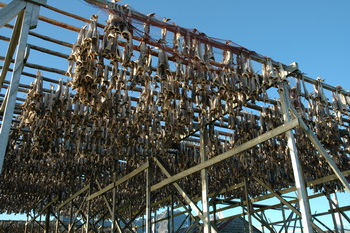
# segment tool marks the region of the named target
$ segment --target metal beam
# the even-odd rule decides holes
[[[199,171],[215,164],[233,156],[237,154],[253,147],[263,142],[279,135],[294,128],[299,125],[298,119],[294,119],[276,128],[261,135],[256,138],[244,143],[239,146],[212,158],[191,168],[185,170],[162,181],[156,184],[151,187],[151,191],[154,191],[178,180]]]

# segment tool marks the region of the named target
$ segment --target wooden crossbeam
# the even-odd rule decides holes
[[[104,188],[99,191],[94,193],[91,195],[87,197],[87,201],[91,200],[105,193],[114,188],[114,187],[119,185],[130,179],[135,176],[149,167],[149,162],[147,162],[145,163],[133,171],[126,175],[120,179],[110,184]]]
[[[253,176],[254,179],[263,187],[271,193],[277,198],[290,209],[296,214],[300,217],[302,216],[299,210],[298,210],[294,207],[279,194],[277,193],[271,188],[262,181],[256,177]],[[312,222],[310,222],[313,228],[319,232],[323,232],[319,227]]]
[[[294,128],[299,125],[298,119],[294,119],[289,122],[282,125],[257,137],[230,150],[212,158],[193,167],[185,170],[162,181],[156,184],[151,187],[151,191],[154,191],[174,182],[180,179],[213,165],[222,161],[237,154],[253,147],[263,142],[279,135]]]
[[[71,201],[73,200],[80,195],[85,192],[89,190],[90,186],[90,184],[87,185],[77,192],[69,197],[69,198],[62,203],[57,207],[57,210],[60,210],[62,208]]]

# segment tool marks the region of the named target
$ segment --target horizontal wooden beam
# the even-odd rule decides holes
[[[11,20],[18,15],[20,11],[24,10],[27,4],[25,1],[21,0],[13,0],[15,1],[11,1],[8,5],[7,4],[4,8],[0,9],[0,28],[5,24]]]
[[[282,125],[257,137],[257,138],[253,139],[217,156],[206,161],[191,168],[185,170],[156,184],[151,187],[151,191],[154,191],[174,182],[180,179],[213,165],[222,161],[237,154],[253,147],[263,142],[279,135],[294,128],[299,125],[298,119],[294,119],[289,122]]]
[[[91,195],[87,197],[87,201],[91,200],[101,195],[128,180],[135,176],[149,167],[149,162],[147,162],[145,163],[133,171],[126,175],[120,179],[110,184],[104,188],[99,191],[94,193]]]
[[[89,190],[90,186],[90,184],[87,185],[71,196],[57,207],[57,210],[59,210],[71,201],[75,199],[75,198],[88,190]]]

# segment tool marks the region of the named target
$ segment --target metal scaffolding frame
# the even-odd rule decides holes
[[[98,232],[102,228],[106,229],[110,226],[104,226],[105,220],[111,220],[110,232],[136,232],[138,228],[147,233],[154,232],[154,227],[157,222],[168,220],[169,232],[179,232],[174,226],[174,208],[182,208],[191,222],[188,232],[201,225],[205,233],[213,233],[218,232],[217,223],[227,219],[248,215],[248,225],[247,232],[253,232],[253,225],[252,218],[257,219],[263,228],[273,232],[278,224],[284,224],[280,230],[287,232],[293,223],[295,228],[298,224],[305,232],[323,232],[321,226],[327,229],[317,217],[324,215],[332,215],[336,232],[344,232],[337,228],[335,214],[339,214],[350,223],[349,218],[344,212],[350,210],[350,206],[340,207],[326,195],[331,209],[325,213],[311,214],[308,200],[324,194],[308,195],[306,188],[338,179],[349,193],[350,185],[345,177],[350,176],[350,170],[340,171],[330,155],[291,104],[287,91],[286,82],[282,81],[278,84],[278,88],[282,105],[284,120],[283,124],[246,142],[212,158],[208,158],[206,151],[208,136],[208,125],[196,129],[200,131],[199,149],[200,153],[200,163],[173,175],[164,160],[155,155],[146,162],[123,177],[118,179],[115,171],[113,182],[103,187],[96,179],[63,201],[59,196],[50,196],[38,203],[38,207],[28,214],[28,220],[25,226],[27,232],[34,232],[37,226],[46,232],[53,231],[50,216],[56,220],[55,232],[75,232],[82,228],[84,232]],[[215,193],[209,193],[208,186],[208,173],[207,169],[236,155],[279,135],[286,135],[294,172],[295,186],[286,188],[276,191],[258,177],[247,177],[239,183],[219,190]],[[39,8],[46,5],[46,0],[15,0],[0,10],[0,26],[4,25],[17,16],[17,20],[15,24],[1,74],[1,85],[4,80],[8,71],[12,71],[12,76],[8,90],[2,101],[3,115],[0,134],[0,145],[7,144],[15,109],[17,94],[20,87],[20,77],[23,71],[28,54],[27,40],[31,29],[36,27],[39,14]],[[335,174],[315,180],[305,182],[298,155],[294,133],[295,128],[301,129],[305,133],[319,153],[327,162]],[[116,187],[138,175],[142,175],[145,179],[145,206],[140,206],[138,210],[131,209],[130,216],[122,216],[121,209],[128,208],[128,205],[120,206],[116,202]],[[182,179],[200,171],[201,183],[201,194],[197,197],[191,197],[177,181]],[[235,189],[242,189],[245,195],[241,203],[234,203],[230,200],[221,200],[217,197]],[[152,217],[152,210],[157,211],[162,203],[171,200],[171,212],[166,219],[158,219]],[[168,186],[173,186],[177,192],[165,200],[155,202],[152,193],[163,189]],[[251,181],[255,181],[269,192],[253,199],[247,189]],[[242,213],[222,219],[216,219],[216,212],[235,207],[242,207]],[[264,211],[270,209],[279,209],[283,215],[283,221],[271,222],[267,219]],[[280,204],[262,207],[254,203],[271,197],[279,199]],[[157,183],[153,183],[154,169],[160,170],[166,178]],[[105,205],[94,211],[91,207],[92,201],[100,198]],[[62,220],[61,210],[69,206],[69,224]],[[294,192],[298,192],[298,198],[288,201],[281,195]],[[2,166],[7,148],[3,146],[0,149],[0,169]],[[132,223],[140,217],[145,217],[145,225],[136,227]],[[89,0],[88,2],[104,6],[113,4],[102,0]],[[9,69],[16,46],[17,50],[13,70]],[[222,202],[229,203],[233,203],[223,208],[217,208],[218,203]],[[260,56],[252,54],[251,58],[258,61],[262,61]],[[289,209],[291,213],[288,217],[284,214],[285,209]],[[36,220],[45,214],[45,222]],[[325,84],[324,88],[331,90],[335,88]],[[135,17],[145,17],[134,11]],[[175,207],[174,199],[182,203]],[[305,77],[311,83],[316,83],[313,79]],[[107,193],[112,194],[112,200],[107,198]],[[210,221],[210,216],[214,216],[214,222]],[[156,23],[161,24],[155,19],[151,19]],[[279,65],[274,61],[272,65]],[[197,204],[201,200],[201,207]]]

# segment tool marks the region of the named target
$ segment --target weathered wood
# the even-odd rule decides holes
[[[148,168],[149,164],[147,161],[146,163],[145,163],[133,171],[123,177],[115,182],[114,182],[111,184],[110,184],[101,190],[97,192],[96,192],[91,195],[87,197],[87,200],[90,200],[95,198],[110,190],[115,186],[117,186],[126,181],[130,179],[138,174]]]
[[[89,190],[90,186],[90,184],[87,185],[71,196],[66,200],[64,202],[57,206],[58,211],[59,210],[69,203],[69,202],[73,200],[80,195],[85,192]]]
[[[203,232],[206,233],[210,233],[210,224],[211,226],[210,219],[209,209],[208,196],[209,183],[208,180],[208,175],[207,168],[206,170],[205,168],[201,170],[201,181],[202,207],[203,219],[204,217],[205,221],[203,221]],[[200,131],[200,159],[202,163],[208,160],[207,152],[206,150],[208,143],[208,126],[203,126]]]
[[[72,18],[82,21],[86,23],[90,23],[90,20],[75,14],[70,13],[54,7],[46,4],[42,7],[44,7],[53,11]],[[97,23],[97,26],[103,28],[104,28],[104,25],[103,24]]]
[[[30,63],[26,62],[24,66],[30,68],[43,71],[46,71],[62,75],[67,76],[66,71],[55,68],[49,67],[44,66]],[[0,55],[0,60],[5,60],[5,57],[1,56]]]
[[[39,16],[39,20],[40,20],[53,25],[76,32],[79,32],[80,30],[80,28],[72,25],[55,20],[52,19],[44,16]]]
[[[262,181],[256,177],[253,176],[254,179],[263,187],[271,193],[277,198],[285,205],[296,214],[300,217],[303,217],[301,212],[299,211],[294,207],[287,201],[283,198],[282,198],[280,194],[278,194],[271,188]],[[319,232],[323,232],[319,227],[312,222],[310,220],[310,226],[311,224],[313,228]],[[305,227],[304,225],[304,229],[305,231]]]
[[[313,214],[314,217],[322,216],[324,215],[328,215],[332,212],[348,211],[350,210],[350,206],[345,206],[347,207],[341,207],[338,209],[331,211],[333,210],[325,211],[327,212],[317,213]],[[271,222],[270,225],[274,225],[283,223],[283,221],[278,221],[274,222]],[[295,221],[293,220],[297,220],[300,218],[293,218],[295,219],[291,219],[291,220]]]
[[[248,218],[249,230],[250,233],[253,233],[252,216],[253,213],[251,203],[249,196],[248,189],[249,183],[247,178],[245,176],[244,181],[244,186],[245,200]]]
[[[293,120],[263,134],[258,137],[240,145],[230,150],[210,159],[191,168],[187,169],[152,186],[151,190],[153,191],[163,187],[178,180],[203,169],[213,165],[235,155],[246,150],[255,146],[258,144],[270,139],[294,128],[299,125],[298,119],[293,119]]]
[[[198,216],[203,222],[205,225],[208,220],[203,214],[203,213],[198,207],[185,192],[177,183],[173,183],[174,186],[186,202],[186,203],[190,205],[193,211],[195,211]],[[171,173],[166,168],[165,164],[163,163],[159,157],[154,157],[154,160],[163,173],[168,177],[171,177]],[[211,232],[213,233],[218,232],[213,228],[214,227],[209,225],[210,227]],[[208,210],[208,214],[209,216],[209,212]]]
[[[1,90],[3,82],[4,81],[7,74],[8,70],[9,67],[18,43],[22,26],[24,14],[24,10],[20,11],[17,17],[14,28],[12,32],[11,39],[9,39],[9,43],[7,51],[4,62],[3,67],[1,71],[0,78],[0,90]]]
[[[289,152],[291,159],[294,177],[298,195],[300,210],[301,210],[303,226],[306,233],[312,233],[311,220],[311,215],[307,192],[304,179],[302,168],[298,157],[298,153],[293,132],[290,130],[286,132],[286,133]],[[288,82],[284,81],[280,84],[280,88],[278,90],[282,107],[283,116],[285,122],[289,122],[291,118],[288,110],[290,105],[289,92],[287,88],[287,83]],[[300,119],[296,118],[300,123]]]
[[[151,165],[152,165],[151,161],[147,160],[149,165],[146,171],[146,210],[146,233],[151,233],[152,231],[152,225],[151,206],[151,187],[152,171]],[[155,219],[156,221],[156,216]]]
[[[25,8],[27,4],[25,1],[21,0],[13,0],[7,5],[3,5],[5,6],[1,9],[0,10],[0,28],[11,20],[15,17]]]
[[[346,190],[350,193],[350,185],[347,181],[344,176],[335,163],[331,157],[324,148],[318,139],[315,135],[313,131],[309,129],[305,123],[301,118],[294,108],[290,105],[290,109],[293,115],[299,120],[301,128],[302,128],[312,143],[313,145],[317,150],[326,160],[329,165],[335,174],[344,186]]]
[[[20,77],[23,70],[24,64],[25,52],[27,44],[29,31],[30,30],[30,26],[33,20],[32,18],[33,16],[31,11],[33,7],[38,7],[32,5],[34,4],[27,3],[20,37],[16,57],[14,68],[14,72],[12,74],[11,82],[9,90],[9,94],[8,99],[6,104],[6,108],[4,113],[2,125],[0,131],[0,144],[5,145],[0,147],[0,172],[1,174],[4,159],[8,141],[11,124],[12,119],[15,107],[17,94],[20,81]],[[2,22],[0,25],[4,25]],[[11,2],[16,3],[17,2]],[[21,2],[18,3],[21,4]]]

